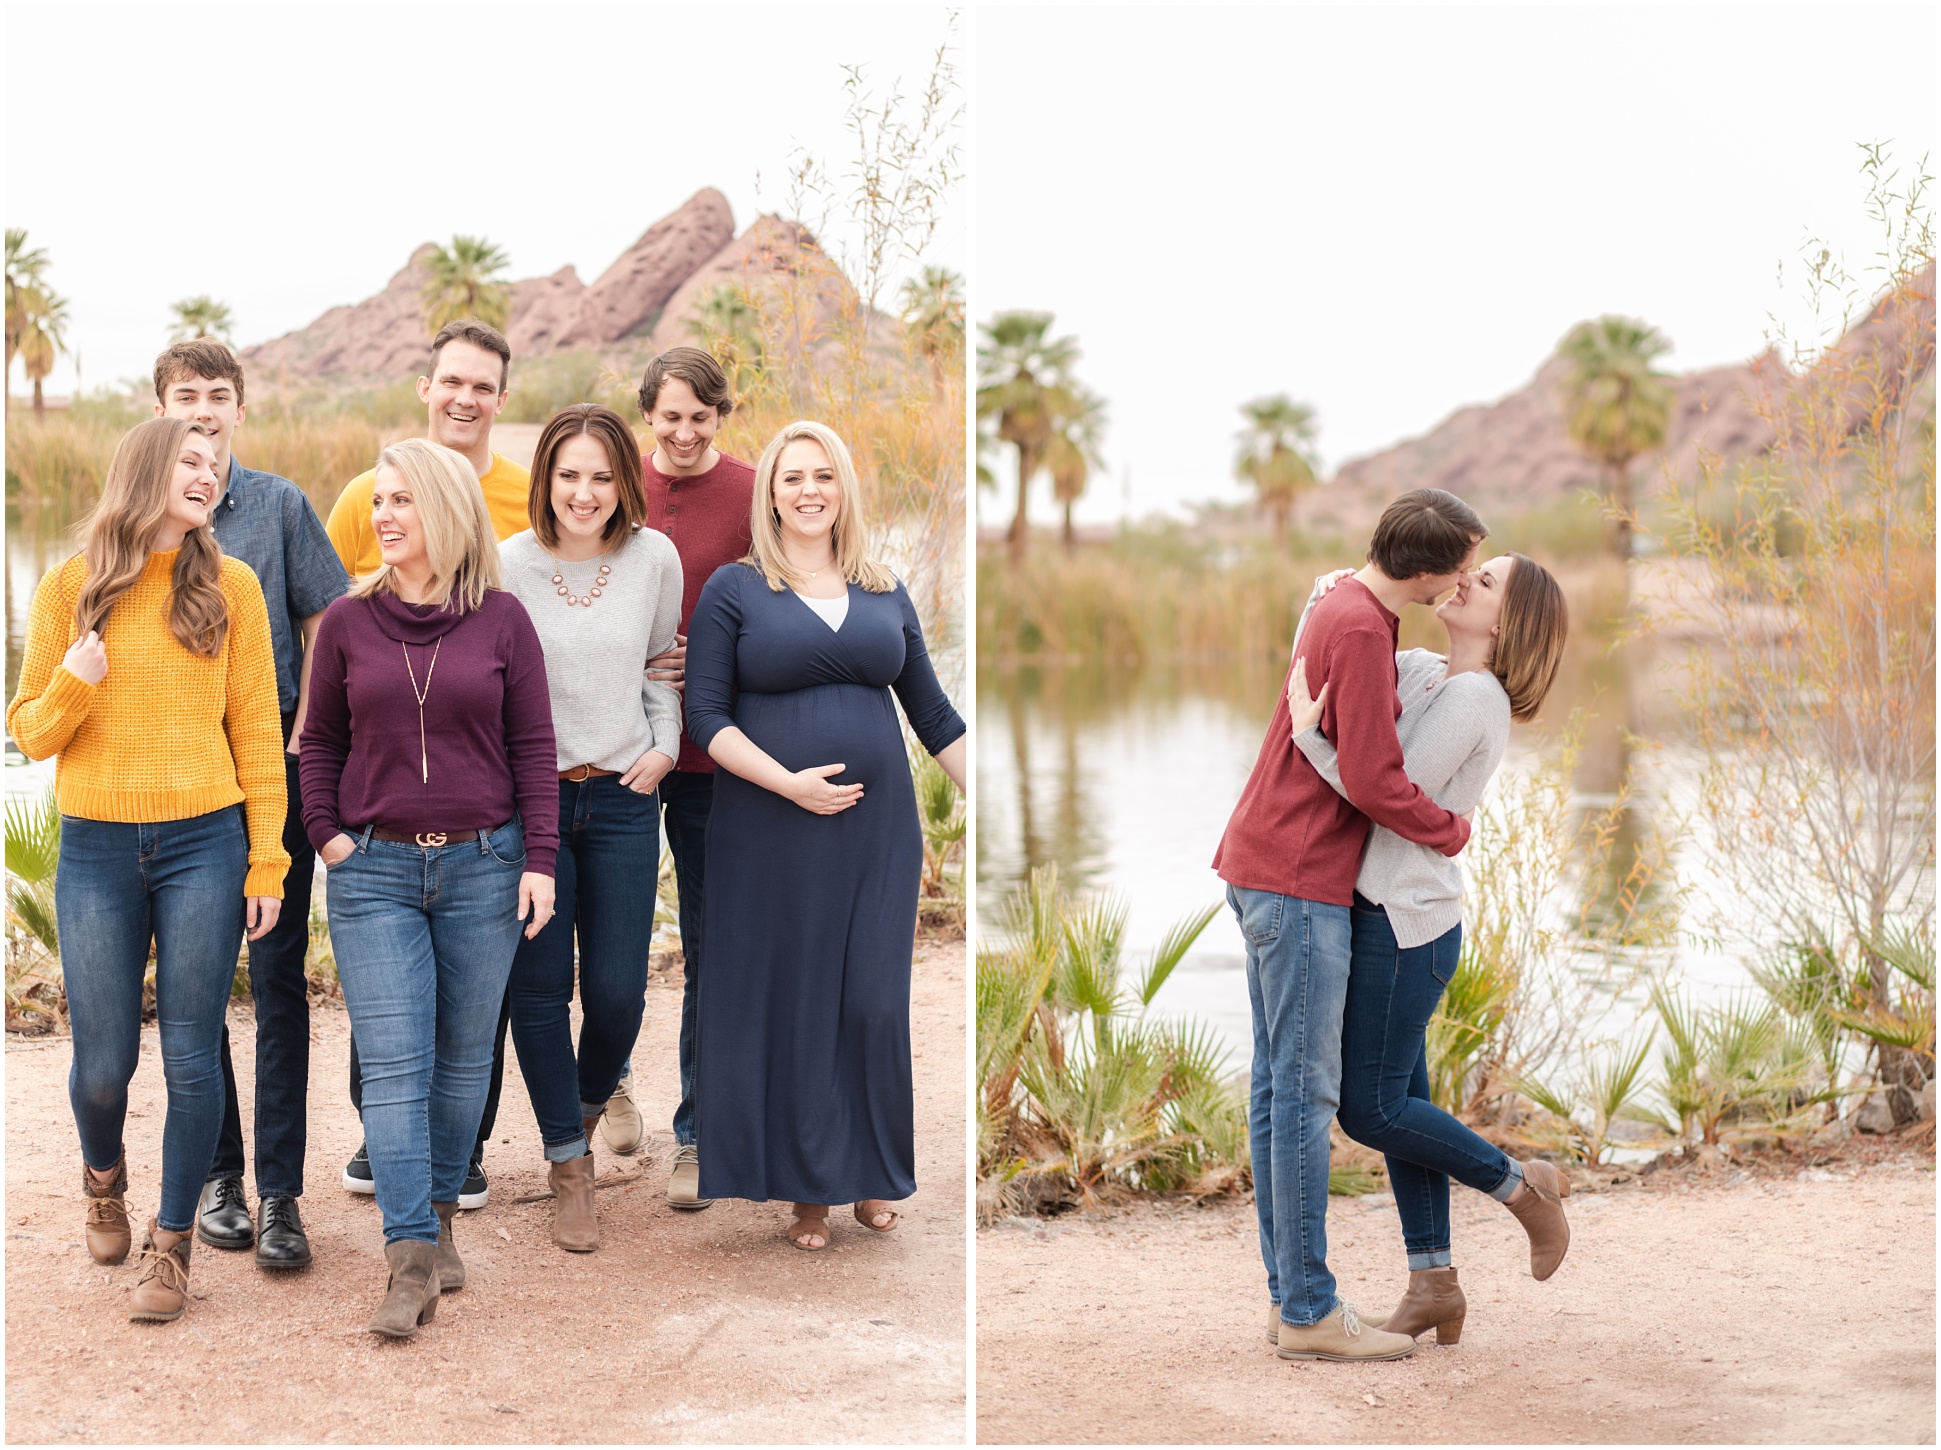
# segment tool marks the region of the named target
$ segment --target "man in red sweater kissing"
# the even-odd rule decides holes
[[[1381,515],[1363,568],[1316,603],[1299,641],[1310,690],[1325,693],[1321,728],[1336,748],[1345,801],[1296,748],[1284,689],[1258,757],[1213,860],[1244,934],[1254,1033],[1250,1114],[1253,1179],[1270,1300],[1278,1307],[1279,1354],[1284,1358],[1387,1359],[1411,1353],[1414,1339],[1363,1326],[1340,1299],[1326,1262],[1329,1132],[1340,1099],[1342,1020],[1350,966],[1352,893],[1371,820],[1453,857],[1469,840],[1468,821],[1441,808],[1407,778],[1396,730],[1398,613],[1407,604],[1430,604],[1460,582],[1488,531],[1473,510],[1446,490],[1421,489],[1400,496]]]

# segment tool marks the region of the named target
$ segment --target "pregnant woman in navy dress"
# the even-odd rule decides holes
[[[858,1223],[884,1233],[899,1221],[890,1204],[915,1192],[909,992],[923,842],[894,693],[922,745],[963,789],[966,727],[938,684],[909,595],[886,567],[866,555],[861,490],[846,446],[826,426],[792,423],[767,446],[755,470],[751,555],[712,574],[692,615],[686,664],[689,736],[720,765],[706,840],[708,970],[700,987],[696,1102],[701,1196],[793,1201],[790,1242],[814,1250],[828,1243],[828,1205],[853,1202]]]

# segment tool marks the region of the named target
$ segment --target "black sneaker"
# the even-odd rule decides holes
[[[358,1149],[343,1171],[342,1180],[343,1187],[350,1192],[374,1196],[376,1191],[368,1156],[367,1145],[361,1142]]]
[[[481,1161],[475,1157],[469,1164],[468,1172],[457,1200],[458,1207],[462,1210],[475,1210],[485,1207],[488,1200],[489,1186]]]

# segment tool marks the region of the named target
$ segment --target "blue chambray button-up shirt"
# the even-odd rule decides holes
[[[302,658],[301,620],[320,612],[349,589],[349,579],[314,508],[296,485],[278,475],[247,469],[231,455],[228,485],[213,511],[212,528],[223,552],[246,563],[256,574],[268,607],[280,710],[287,717],[296,707]]]

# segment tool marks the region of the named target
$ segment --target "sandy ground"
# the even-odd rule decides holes
[[[698,1214],[676,1214],[663,1203],[675,1094],[679,985],[652,985],[635,1062],[638,1100],[652,1133],[644,1153],[628,1160],[598,1148],[600,1178],[641,1176],[599,1193],[603,1249],[569,1256],[550,1245],[550,1202],[513,1203],[546,1187],[537,1129],[513,1060],[487,1165],[492,1202],[458,1221],[470,1281],[412,1341],[380,1341],[362,1328],[384,1290],[381,1227],[374,1199],[343,1192],[338,1177],[361,1132],[344,1093],[349,1021],[340,1008],[314,1012],[307,1192],[301,1203],[317,1261],[308,1272],[277,1277],[254,1268],[251,1255],[196,1246],[191,1310],[174,1325],[131,1324],[122,1308],[135,1268],[94,1265],[84,1248],[75,1140],[64,1089],[70,1055],[65,1038],[7,1042],[6,1430],[10,1442],[964,1442],[966,1425],[964,1113],[965,946],[959,941],[919,951],[913,993],[919,1191],[895,1234],[878,1236],[837,1215],[829,1249],[805,1254],[785,1242],[786,1206],[724,1201]],[[130,1104],[131,1210],[154,1212],[164,1096],[155,1030],[147,1028]],[[246,1103],[253,1024],[246,1003],[233,1009],[231,1026]]]
[[[1280,1361],[1265,1340],[1266,1295],[1251,1203],[1159,1204],[1044,1221],[1010,1220],[977,1235],[978,1441],[1131,1443],[1935,1443],[1935,1189],[1932,1157],[1909,1155],[1895,1163],[1710,1187],[1688,1183],[1573,1197],[1571,1254],[1549,1282],[1528,1278],[1526,1241],[1512,1217],[1484,1196],[1458,1190],[1453,1217],[1459,1269],[1470,1307],[1460,1345],[1438,1349],[1429,1334],[1408,1360],[1370,1365]],[[1375,1312],[1391,1308],[1405,1281],[1396,1213],[1386,1198],[1331,1201],[1329,1254],[1346,1298]]]

